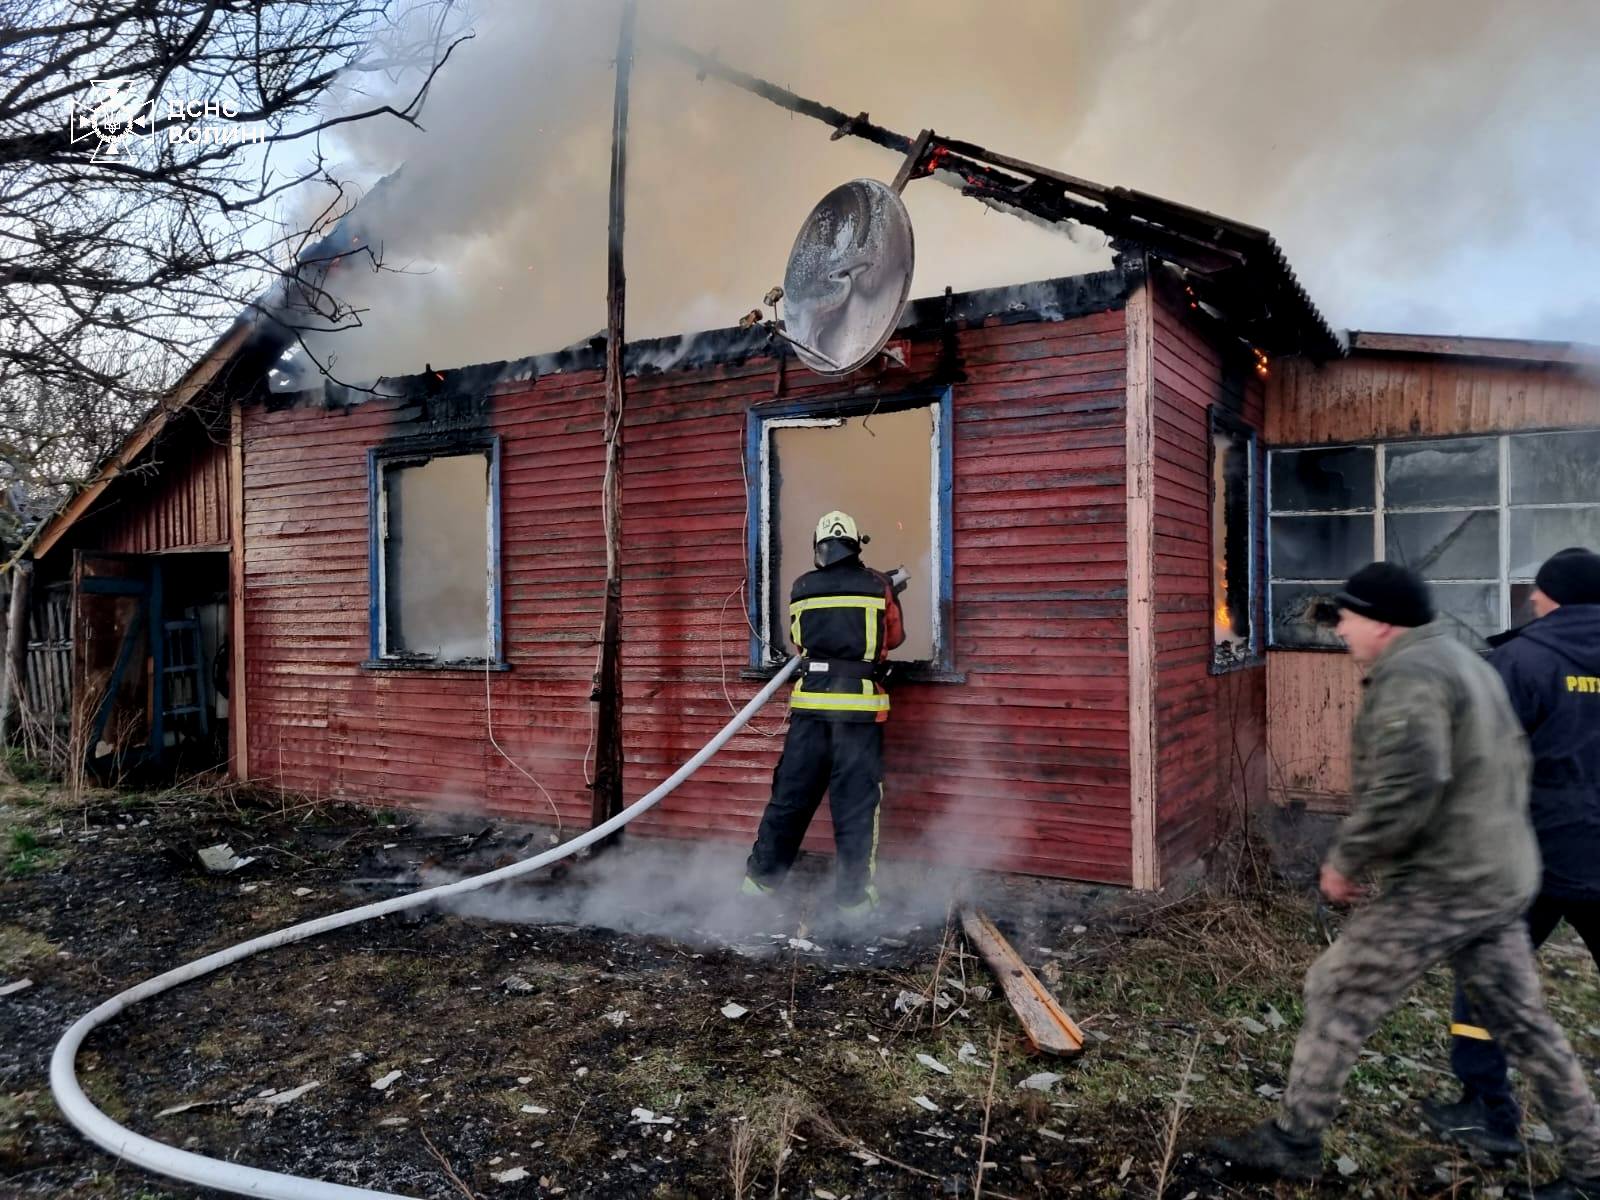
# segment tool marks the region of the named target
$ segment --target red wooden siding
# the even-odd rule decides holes
[[[548,819],[547,801],[486,737],[486,694],[492,698],[497,741],[555,799],[569,832],[586,822],[590,803],[583,775],[603,574],[599,374],[585,372],[499,386],[486,419],[502,440],[504,673],[362,671],[368,643],[366,450],[397,434],[426,431],[398,402],[372,401],[347,411],[246,409],[244,421],[245,587],[250,773],[306,791]],[[1125,329],[1120,311],[1062,321],[968,329],[957,336],[965,382],[954,385],[954,657],[966,683],[897,685],[888,739],[885,852],[960,860],[1005,869],[1120,883],[1130,880],[1125,582],[1124,405]],[[773,399],[778,375],[765,358],[746,365],[657,374],[629,381],[624,509],[624,636],[626,797],[636,798],[701,746],[756,689],[737,674],[746,661],[743,440],[747,408]],[[777,702],[636,829],[748,842],[767,797],[783,711]],[[896,392],[930,378],[939,346],[915,341],[909,366],[861,386]],[[837,395],[841,386],[790,367],[782,396]],[[809,844],[827,848],[825,826]]]
[[[226,433],[212,434],[197,420],[186,420],[175,425],[131,470],[116,480],[68,536],[68,545],[121,553],[153,553],[202,547],[225,548],[229,545],[229,491],[230,465]]]
[[[1248,364],[1225,360],[1223,351],[1184,317],[1176,304],[1158,297],[1154,315],[1156,654],[1157,848],[1164,874],[1196,860],[1213,846],[1233,804],[1264,798],[1265,669],[1256,665],[1221,675],[1211,675],[1213,553],[1210,514],[1210,406],[1224,406],[1259,432],[1264,421],[1263,386]],[[1259,609],[1255,625],[1264,646]],[[1258,507],[1265,499],[1258,478]]]

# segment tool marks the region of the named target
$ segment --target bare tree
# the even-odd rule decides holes
[[[78,481],[212,340],[244,312],[294,338],[304,330],[334,331],[360,323],[361,312],[338,297],[338,269],[382,267],[381,247],[341,220],[357,198],[325,159],[325,135],[343,125],[384,118],[417,125],[429,87],[460,41],[461,13],[450,0],[0,0],[0,492],[20,487],[32,495]]]

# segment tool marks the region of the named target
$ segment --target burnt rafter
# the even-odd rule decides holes
[[[857,137],[906,157],[925,144],[916,161],[902,166],[901,173],[908,179],[930,176],[988,205],[1055,224],[1076,223],[1103,231],[1119,254],[1145,251],[1181,270],[1186,286],[1257,346],[1275,353],[1303,353],[1318,359],[1342,356],[1345,348],[1301,286],[1275,240],[1264,230],[1135,190],[1105,185],[989,150],[977,144],[936,134],[917,139],[873,122],[866,112],[851,114],[725,64],[670,39],[654,37],[647,40],[653,49],[691,65],[699,79],[715,78],[833,128],[833,138]]]

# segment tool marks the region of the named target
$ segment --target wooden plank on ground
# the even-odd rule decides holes
[[[1036,1050],[1063,1056],[1075,1056],[1083,1051],[1084,1037],[1080,1029],[1059,1005],[1049,991],[1026,964],[985,913],[977,909],[964,909],[962,913],[963,929],[969,941],[994,974],[1022,1025],[1025,1035]]]

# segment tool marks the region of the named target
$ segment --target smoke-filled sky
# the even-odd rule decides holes
[[[1113,5],[1082,0],[805,0],[641,0],[640,33],[663,32],[807,95],[913,135],[923,127],[1103,182],[1138,188],[1270,229],[1334,327],[1600,341],[1600,3],[1544,0],[1513,6],[1481,0],[1397,0],[1341,5],[1282,4],[1269,0],[1146,0]],[[374,211],[388,262],[414,272],[365,279],[366,329],[341,342],[336,372],[346,380],[515,357],[560,347],[603,327],[612,68],[619,4],[611,0],[470,0],[473,40],[459,49],[432,89],[420,132],[393,122],[346,127],[345,173],[366,182],[405,166]],[[629,166],[627,254],[629,338],[731,325],[780,279],[792,238],[812,204],[837,183],[859,175],[891,178],[898,159],[717,81],[696,82],[690,70],[641,46],[635,67]],[[929,179],[906,189],[918,250],[913,296],[1076,273],[1105,265],[1105,252],[986,208]]]

